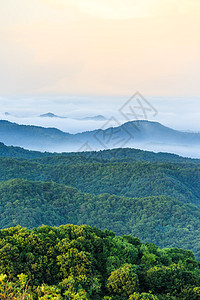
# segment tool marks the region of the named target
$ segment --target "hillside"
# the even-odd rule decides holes
[[[34,182],[30,182],[20,179],[14,179],[0,184],[0,211],[1,215],[0,228],[6,228],[19,225],[31,228],[43,225],[58,226],[62,224],[70,223],[79,225],[86,224],[100,228],[112,230],[119,235],[130,234],[134,236],[138,236],[143,242],[152,242],[161,247],[172,247],[176,246],[193,250],[197,258],[200,258],[200,233],[199,229],[200,215],[200,208],[190,204],[185,204],[167,196],[162,196],[141,198],[130,198],[107,194],[93,195],[80,192],[76,189],[54,183]]]
[[[199,235],[200,185],[200,171],[199,160],[186,159],[178,156],[164,153],[155,153],[132,149],[120,149],[95,152],[53,154],[34,152],[18,148],[5,146],[1,144],[0,151],[0,167],[0,184],[1,214],[0,227],[5,228],[11,226],[20,225],[29,227],[36,227],[44,224],[54,226],[68,223],[77,224],[86,224],[103,229],[107,228],[120,235],[131,234],[138,236],[143,241],[153,242],[162,247],[176,246],[193,250],[197,258],[200,259],[199,246],[200,240]]]
[[[63,160],[58,164],[53,165],[50,158],[51,164],[46,163],[41,164],[37,161],[28,161],[0,158],[0,181],[3,181],[15,178],[20,178],[35,181],[50,181],[63,184],[74,187],[83,192],[94,194],[108,193],[120,196],[137,197],[142,197],[163,195],[172,196],[178,200],[200,206],[199,196],[200,194],[200,166],[196,164],[185,163],[152,163],[146,162],[142,163],[112,162],[91,162],[86,160],[81,163],[79,158],[76,164],[76,159],[66,160],[63,164]]]
[[[26,149],[32,150],[47,151],[54,152],[55,149],[62,148],[67,150],[66,146],[72,145],[74,142],[73,136],[68,133],[65,133],[55,128],[46,128],[37,126],[25,125],[19,125],[15,123],[12,123],[8,121],[0,120],[0,142],[1,142],[9,146],[17,146],[22,147]]]
[[[43,157],[48,156],[48,157],[52,155],[51,153],[45,152],[47,153],[42,153],[42,152],[26,150],[20,147],[8,146],[0,142],[0,157],[18,158],[28,159],[39,158]]]
[[[118,237],[111,231],[103,231],[85,225],[81,226],[66,225],[58,227],[43,226],[30,231],[19,226],[4,230],[0,230],[0,254],[1,258],[0,265],[0,293],[2,299],[28,299],[40,300],[49,299],[62,300],[66,299],[97,300],[161,300],[180,299],[190,300],[199,298],[200,270],[200,265],[195,259],[191,251],[174,248],[170,249],[160,249],[153,244],[142,244],[139,239],[131,236],[124,236]]]
[[[121,148],[109,150],[92,151],[80,152],[70,152],[56,153],[33,151],[24,149],[24,148],[12,146],[7,146],[0,142],[0,157],[15,158],[31,159],[44,158],[39,161],[40,163],[59,164],[63,161],[63,163],[68,162],[72,160],[80,161],[85,159],[89,162],[96,161],[102,162],[109,161],[115,162],[113,161],[135,162],[139,161],[148,162],[182,162],[195,163],[200,164],[200,159],[195,159],[183,157],[174,154],[161,152],[157,153],[150,151],[145,151],[137,149],[125,148]]]

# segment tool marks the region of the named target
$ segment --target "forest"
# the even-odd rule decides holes
[[[52,154],[30,151],[15,147],[8,147],[0,144],[0,209],[1,213],[0,228],[6,228],[19,225],[29,228],[45,225],[52,226],[58,226],[68,224],[80,225],[84,224],[114,231],[118,235],[130,234],[139,238],[144,242],[151,242],[160,247],[179,247],[193,251],[196,259],[200,259],[200,232],[199,228],[200,214],[200,185],[200,161],[180,157],[172,154],[147,152],[135,149],[120,149],[95,152]]]
[[[44,226],[30,230],[19,226],[0,230],[0,299],[32,299],[44,300],[49,299],[60,300],[69,299],[96,300],[100,299],[109,300],[147,300],[186,299],[190,300],[199,299],[200,295],[200,263],[196,261],[191,251],[174,248],[159,248],[151,243],[142,244],[139,239],[130,235],[116,236],[112,231],[102,230],[85,225],[80,226],[70,225],[63,225],[59,227]]]
[[[40,300],[55,299],[103,299],[108,300],[139,299],[170,300],[183,299],[187,300],[200,299],[200,232],[199,228],[200,216],[200,160],[180,157],[172,154],[147,152],[135,149],[119,149],[96,152],[72,153],[42,153],[15,147],[8,147],[0,143],[0,299],[36,299]]]

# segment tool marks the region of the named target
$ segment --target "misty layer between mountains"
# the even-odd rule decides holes
[[[18,124],[39,126],[46,127],[54,127],[66,132],[73,133],[73,134],[85,131],[91,131],[99,128],[103,128],[108,119],[115,117],[121,125],[127,121],[142,119],[159,122],[171,128],[182,131],[187,131],[200,132],[199,124],[200,114],[200,97],[163,97],[143,95],[146,99],[157,111],[156,117],[150,111],[146,117],[141,115],[141,109],[136,109],[137,116],[133,116],[130,118],[124,118],[119,110],[127,103],[132,95],[130,95],[108,97],[104,96],[69,96],[64,95],[24,97],[0,97],[0,120],[7,120]],[[136,99],[131,104],[138,106]],[[94,118],[100,115],[104,118]],[[41,115],[46,115],[46,117],[41,117]],[[147,104],[143,103],[144,107]]]
[[[3,120],[0,120],[0,141],[9,146],[17,146],[32,150],[54,152],[68,152],[91,151],[119,148],[135,148],[157,152],[163,152],[174,153],[183,156],[195,158],[200,158],[200,133],[195,133],[183,132],[171,129],[157,122],[145,121],[144,120],[127,122],[120,126],[116,127],[112,127],[105,129],[100,129],[74,134],[67,133],[54,128],[48,128],[33,126],[20,125]]]

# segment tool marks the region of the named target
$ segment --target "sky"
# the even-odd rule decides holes
[[[43,0],[0,0],[0,117],[5,118],[4,112],[8,111],[15,115],[9,118],[22,123],[32,123],[40,125],[56,126],[65,131],[96,128],[101,124],[94,123],[77,125],[59,120],[51,120],[41,121],[37,116],[48,111],[69,116],[82,116],[98,114],[104,114],[108,117],[113,115],[124,102],[138,90],[156,106],[159,113],[156,118],[167,125],[182,129],[199,131],[200,91],[200,0]]]

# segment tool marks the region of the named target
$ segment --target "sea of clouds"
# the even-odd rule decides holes
[[[20,124],[41,126],[46,127],[55,127],[65,132],[74,133],[97,129],[107,126],[109,127],[109,122],[105,121],[79,120],[82,118],[99,115],[103,115],[108,120],[113,117],[116,119],[116,124],[122,124],[129,120],[146,119],[159,122],[166,126],[170,127],[177,130],[199,132],[200,130],[200,98],[196,97],[187,98],[167,97],[144,97],[157,111],[157,115],[147,111],[146,116],[142,114],[141,108],[138,112],[136,107],[135,112],[139,115],[124,117],[119,110],[131,98],[127,96],[121,97],[100,97],[63,96],[38,96],[36,97],[11,97],[13,98],[0,97],[0,119],[6,120]],[[42,118],[39,116],[49,112],[65,118],[50,118],[48,117]],[[131,103],[134,104],[134,98]],[[143,105],[147,106],[145,102]]]

